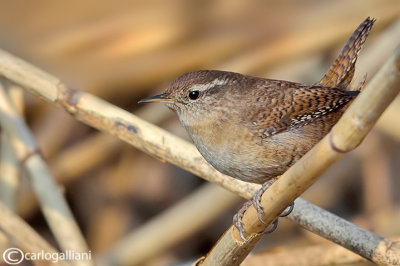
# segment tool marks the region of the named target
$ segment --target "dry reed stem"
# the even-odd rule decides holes
[[[371,129],[385,109],[400,91],[400,45],[394,53],[357,98],[327,136],[322,139],[319,143],[281,176],[262,196],[261,203],[264,209],[263,219],[266,224],[270,224],[286,207],[298,197],[319,178],[319,176],[346,153],[357,147]],[[254,207],[250,207],[243,216],[244,229],[250,241],[242,242],[237,230],[231,226],[220,239],[203,261],[202,265],[239,265],[246,257],[262,236],[258,232],[265,231],[265,226],[258,220],[257,213]],[[400,264],[400,242],[387,245],[383,240],[382,246],[391,249],[383,253],[371,255],[365,252],[372,241],[360,241],[361,247],[351,250],[377,263],[389,265],[393,262]],[[337,239],[343,239],[339,234]]]
[[[16,209],[16,196],[17,190],[19,183],[19,163],[11,144],[9,137],[5,133],[0,133],[0,142],[1,140],[0,149],[0,199],[10,210],[15,211]],[[7,92],[11,100],[16,108],[21,115],[23,111],[23,99],[22,90],[14,86],[10,86],[10,84],[6,84],[7,86]]]
[[[17,208],[17,193],[19,185],[19,179],[20,171],[19,162],[13,149],[9,137],[2,131],[0,134],[0,201],[10,210],[16,212]],[[23,98],[22,89],[11,86],[7,82],[7,91],[13,103],[16,107],[20,114],[23,113],[23,107],[24,103]],[[0,233],[0,243],[1,247],[7,248],[11,246],[10,239],[2,230]],[[1,83],[4,80],[0,80]]]
[[[140,265],[147,260],[166,251],[170,247],[178,243],[189,236],[203,228],[222,213],[236,204],[240,198],[234,194],[214,184],[209,183],[203,186],[172,207],[162,213],[134,231],[119,242],[100,258],[99,262],[108,265]]]
[[[26,168],[31,183],[40,203],[42,211],[57,241],[63,250],[72,250],[76,252],[84,252],[88,251],[85,241],[75,220],[65,200],[50,174],[37,146],[34,139],[25,123],[19,115],[12,104],[3,87],[0,87],[0,123],[3,129],[8,136],[16,152],[21,164]],[[91,263],[86,261],[74,261],[74,265],[91,265]]]
[[[57,253],[56,249],[55,249],[44,239],[23,220],[17,215],[10,210],[2,203],[0,203],[0,227],[7,237],[14,242],[14,244],[24,252],[37,253],[45,252],[46,253]],[[64,261],[60,261],[55,265],[71,265]],[[41,262],[45,264],[45,261]],[[46,263],[50,263],[47,260]]]
[[[291,215],[291,220],[293,220],[306,229],[313,228],[311,231],[315,232],[320,236],[330,240],[355,253],[368,259],[376,262],[378,257],[385,258],[386,262],[390,261],[391,257],[384,249],[378,249],[379,246],[386,243],[386,247],[390,247],[393,245],[395,251],[400,242],[392,242],[389,240],[375,234],[350,222],[324,210],[299,198],[295,200],[295,207],[293,212]],[[397,255],[397,260],[399,259],[399,255]],[[300,211],[296,210],[300,207]]]
[[[49,101],[56,103],[78,119],[100,130],[106,131],[114,135],[136,147],[162,160],[166,160],[210,181],[217,183],[229,190],[245,198],[249,199],[260,186],[243,182],[224,175],[214,169],[203,159],[194,146],[157,127],[150,124],[98,98],[86,93],[69,89],[52,76],[46,79],[47,73],[43,74],[41,70],[5,52],[0,50],[0,73],[18,83],[22,85],[28,85],[27,89]],[[329,219],[316,224],[316,219],[302,218],[302,205],[298,202],[305,202],[299,198],[296,202],[296,208],[288,218],[297,222],[304,222],[302,225],[309,230],[318,234],[328,229],[325,237],[335,242],[339,242],[337,235],[329,233],[329,227],[325,229],[326,225],[337,222],[341,227],[343,220],[324,210],[317,210],[323,214],[322,218],[329,217]],[[342,228],[345,233],[340,236],[350,241],[351,230],[358,227],[352,224],[349,228],[346,223]],[[318,217],[320,213],[311,213],[312,217]],[[46,88],[41,88],[39,84],[44,84]],[[365,232],[373,238],[373,233]],[[37,81],[36,83],[28,84],[32,80]],[[315,209],[308,208],[311,212]],[[292,218],[297,214],[297,219]],[[307,202],[308,206],[314,206]],[[335,220],[331,217],[338,218]]]
[[[19,170],[18,161],[12,148],[9,138],[3,131],[0,135],[0,172],[0,201],[4,204],[11,210],[16,211],[16,194],[19,183]]]

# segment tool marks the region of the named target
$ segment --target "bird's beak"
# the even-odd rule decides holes
[[[161,93],[163,94],[160,94],[144,98],[137,102],[140,103],[151,103],[166,102],[170,102],[171,100],[166,93]]]

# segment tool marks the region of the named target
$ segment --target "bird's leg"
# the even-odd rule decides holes
[[[238,230],[240,235],[245,242],[249,241],[244,237],[244,231],[242,219],[245,212],[252,204],[256,208],[259,221],[266,225],[262,218],[263,208],[260,203],[262,194],[278,179],[274,178],[269,180],[263,184],[261,188],[254,194],[251,200],[246,202],[239,210],[235,215],[233,219],[234,224]],[[292,212],[294,206],[293,202],[279,217],[284,217],[288,215]],[[272,233],[277,228],[278,222],[276,218],[272,224],[272,228],[263,232],[267,234]]]

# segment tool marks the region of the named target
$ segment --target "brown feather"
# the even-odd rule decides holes
[[[317,86],[300,86],[296,83],[285,82],[276,80],[269,80],[265,79],[265,87],[259,85],[251,90],[251,100],[246,104],[241,117],[241,123],[256,135],[262,138],[266,138],[279,133],[293,128],[297,128],[311,123],[317,119],[329,113],[340,109],[358,95],[358,91],[344,91],[336,88],[332,88]]]
[[[352,35],[349,39],[337,58],[323,77],[317,84],[328,87],[335,87],[346,88],[350,83],[353,77],[354,73],[355,64],[359,53],[376,19],[372,19],[368,16],[359,26]]]

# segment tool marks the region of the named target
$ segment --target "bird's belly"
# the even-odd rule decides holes
[[[273,157],[269,156],[268,149],[264,150],[261,152],[253,147],[254,154],[246,154],[241,152],[241,150],[210,147],[203,146],[198,148],[199,151],[206,160],[215,168],[222,173],[247,182],[258,183],[263,183],[274,177],[283,173],[288,168],[283,166],[288,164],[282,164],[282,161],[277,160]]]
[[[204,158],[215,168],[222,173],[247,182],[258,183],[263,183],[273,178],[282,174],[309,150],[321,139],[323,135],[317,136],[313,134],[308,135],[301,129],[281,133],[262,140],[258,140],[253,138],[248,139],[244,138],[243,141],[230,141],[228,136],[217,144],[209,141],[205,142],[199,139],[193,138],[195,145]],[[212,145],[205,145],[205,143],[212,143]]]
[[[297,158],[301,156],[300,154],[288,154],[283,151],[278,151],[273,147],[277,145],[266,145],[254,144],[249,147],[246,143],[240,146],[226,144],[215,146],[202,144],[198,146],[196,142],[195,143],[199,151],[202,155],[214,168],[223,173],[246,182],[259,183],[263,183],[274,177],[282,174],[291,164],[293,160],[293,156]]]

